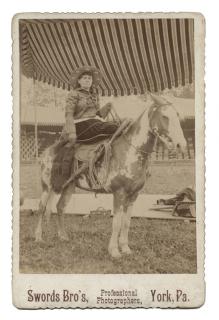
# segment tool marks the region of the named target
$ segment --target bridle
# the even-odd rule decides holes
[[[149,123],[150,127],[148,133],[148,139],[150,134],[154,137],[154,141],[153,150],[148,151],[141,148],[134,146],[127,138],[126,141],[126,142],[138,151],[139,153],[144,154],[150,154],[155,151],[154,150],[158,142],[159,141],[160,141],[165,145],[166,145],[169,150],[173,149],[169,147],[166,140],[168,139],[171,140],[171,138],[167,135],[169,134],[160,134],[158,129],[157,126],[152,127],[150,123],[155,111],[159,108],[166,105],[170,105],[175,109],[173,105],[169,103],[163,103],[165,104],[154,105],[150,108],[156,109],[151,111],[149,110],[150,115],[149,118]],[[125,134],[122,135],[126,138],[126,136]],[[148,140],[147,140],[146,145],[148,141]],[[178,113],[177,110],[176,112]]]
[[[154,109],[150,112],[150,109],[149,111],[150,115],[149,116],[150,132],[157,137],[157,141],[159,140],[170,150],[174,148],[170,148],[167,142],[168,139],[171,143],[172,140],[168,134],[167,132],[161,134],[158,129],[157,126],[152,127],[150,123],[151,123],[152,119],[153,116],[155,112],[157,112],[158,109],[164,106],[170,106],[176,111],[177,115],[179,115],[173,104],[172,106],[171,102],[170,104],[169,102],[165,103],[157,105],[152,105],[154,106],[150,107]]]

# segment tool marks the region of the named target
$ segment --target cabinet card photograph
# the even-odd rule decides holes
[[[14,16],[12,23],[13,68],[13,304],[18,308],[32,309],[47,308],[199,308],[205,301],[204,264],[204,59],[205,19],[200,13],[155,13],[57,14],[21,13]]]

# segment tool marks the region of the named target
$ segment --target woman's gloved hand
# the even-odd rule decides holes
[[[76,142],[77,136],[76,138],[76,133],[74,132],[70,133],[69,132],[68,139],[68,145],[69,147],[73,146]]]
[[[73,146],[75,143],[77,138],[76,134],[76,130],[75,126],[74,121],[71,115],[68,114],[66,117],[66,123],[63,129],[63,133],[62,134],[65,141],[66,139],[67,145],[65,146],[69,147]]]
[[[106,118],[112,107],[112,103],[110,102],[109,102],[103,106],[99,111],[98,109],[97,115],[101,116],[102,118]]]

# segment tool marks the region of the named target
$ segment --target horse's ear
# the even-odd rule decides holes
[[[159,96],[154,94],[150,94],[151,97],[155,104],[159,106],[162,105],[169,104],[169,101],[165,98],[163,96]]]
[[[181,122],[187,121],[186,120],[186,116],[184,114],[180,113],[177,111],[177,115],[180,121]]]

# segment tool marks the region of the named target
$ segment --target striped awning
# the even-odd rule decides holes
[[[167,88],[177,87],[181,85],[186,85],[193,82],[194,78],[194,19],[105,19],[43,20],[31,20],[20,20],[20,46],[21,68],[24,75],[65,89],[70,89],[69,79],[72,72],[77,68],[83,66],[94,66],[101,70],[103,78],[98,90],[101,95],[119,95],[142,94],[147,91],[154,92],[159,92]]]

